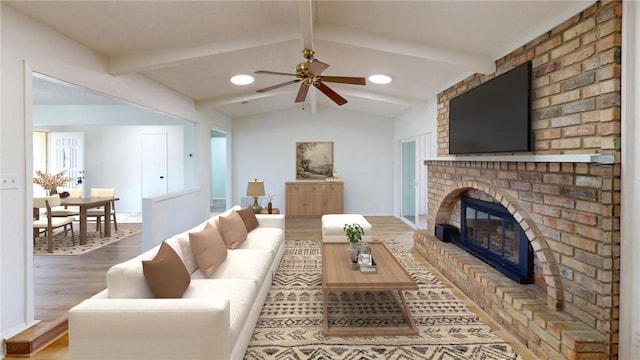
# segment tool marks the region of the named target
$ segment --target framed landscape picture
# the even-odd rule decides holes
[[[333,175],[333,142],[296,142],[296,180],[324,180]]]

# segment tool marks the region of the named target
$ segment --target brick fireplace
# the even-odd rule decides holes
[[[425,161],[428,183],[428,230],[416,232],[416,249],[438,270],[470,297],[481,308],[542,358],[616,358],[618,353],[620,204],[620,65],[622,8],[620,1],[602,1],[573,16],[560,25],[496,61],[497,70],[495,74],[471,76],[438,94],[438,157]],[[524,154],[494,154],[448,157],[448,109],[450,99],[527,61],[533,64],[532,123],[534,152]],[[444,223],[461,227],[460,207],[462,194],[501,205],[523,229],[534,256],[535,284],[522,285],[508,278],[456,246],[435,239],[434,225]]]

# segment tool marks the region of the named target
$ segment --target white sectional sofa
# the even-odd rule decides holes
[[[107,289],[84,301],[69,311],[69,354],[72,359],[242,359],[244,355],[274,276],[284,252],[284,215],[256,215],[259,226],[248,233],[246,238],[237,249],[228,250],[226,259],[206,278],[199,269],[190,247],[189,234],[205,229],[206,221],[194,228],[165,240],[181,259],[190,275],[190,283],[181,298],[155,298],[146,281],[141,261],[153,259],[158,252],[158,246],[130,260],[113,266],[107,273]],[[219,226],[219,216],[206,220]],[[220,215],[225,216],[241,207],[237,206]]]

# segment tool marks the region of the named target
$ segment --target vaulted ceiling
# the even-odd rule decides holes
[[[108,60],[107,71],[114,76],[138,73],[193,99],[197,107],[205,111],[214,109],[233,118],[286,108],[305,106],[315,112],[319,105],[337,106],[322,93],[311,90],[304,104],[294,102],[299,85],[294,83],[262,94],[256,90],[294,79],[286,76],[254,74],[257,69],[295,74],[295,66],[303,60],[301,50],[309,47],[316,51],[316,58],[330,65],[323,75],[367,77],[379,73],[393,77],[389,85],[377,85],[369,82],[364,86],[326,83],[349,101],[344,109],[394,117],[417,105],[472,73],[490,73],[495,70],[494,61],[591,5],[594,1],[306,1],[3,1],[8,5],[41,23],[103,55]],[[242,86],[230,84],[230,76],[247,73],[256,77],[253,84]],[[54,100],[41,91],[39,97],[43,101],[64,102],[63,95]]]

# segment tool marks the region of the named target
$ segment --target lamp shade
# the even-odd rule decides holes
[[[255,197],[264,196],[265,194],[264,182],[256,179],[253,180],[248,182],[246,195],[249,196]]]

